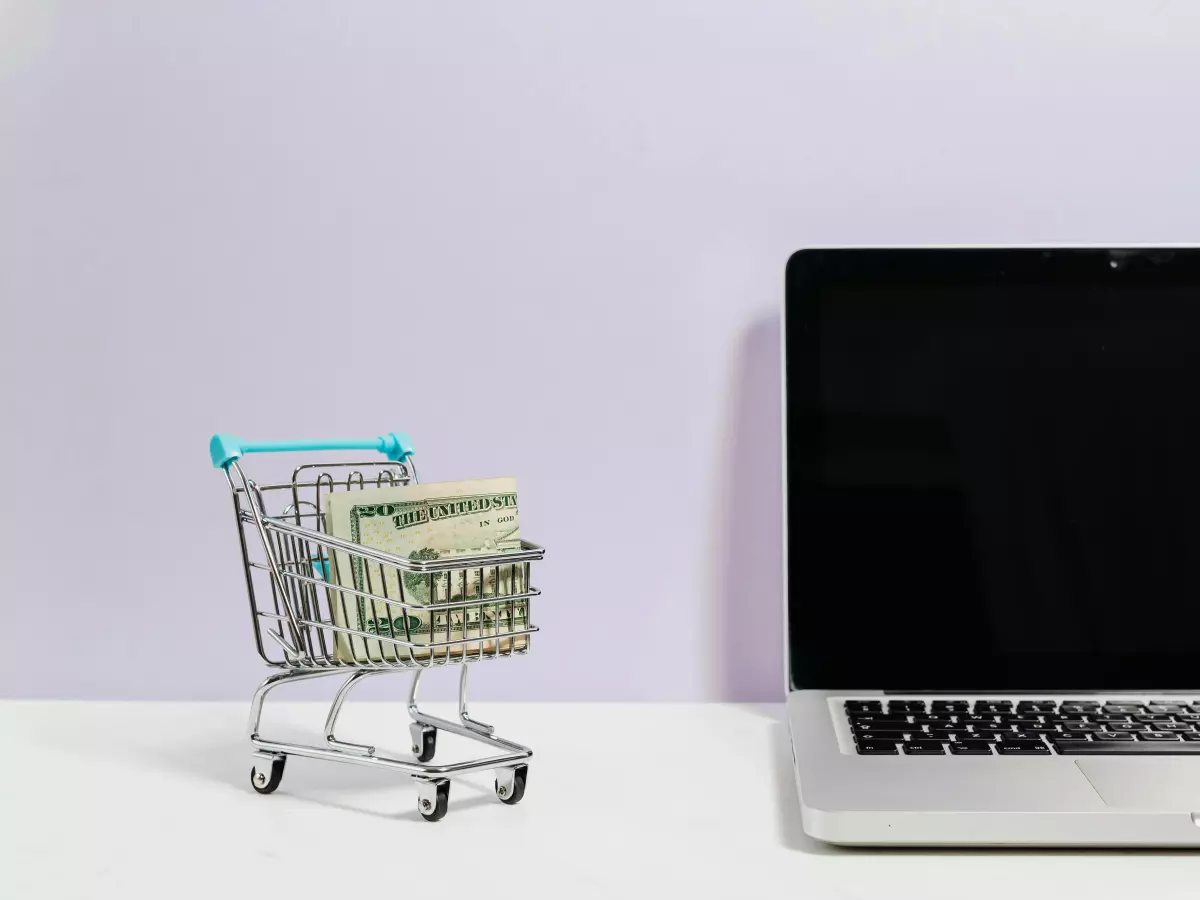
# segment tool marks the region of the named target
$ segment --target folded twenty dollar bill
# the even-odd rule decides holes
[[[335,656],[341,662],[393,661],[447,654],[455,656],[524,650],[526,637],[503,637],[527,628],[527,600],[503,600],[526,591],[524,564],[518,563],[434,573],[405,572],[338,550],[322,574],[332,583],[377,597],[422,606],[451,604],[495,597],[497,602],[424,612],[403,609],[400,605],[329,589],[334,625],[418,645],[462,641],[449,647],[422,649],[338,631]],[[327,534],[411,560],[440,560],[469,555],[500,554],[521,548],[515,478],[490,479],[370,488],[329,493],[324,501]]]

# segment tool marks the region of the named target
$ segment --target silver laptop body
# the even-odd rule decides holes
[[[784,408],[784,570],[787,713],[805,832],[818,840],[845,845],[1200,846],[1200,595],[1200,353],[1189,352],[1200,337],[1200,250],[1185,247],[822,249],[797,252],[788,263],[783,332]]]

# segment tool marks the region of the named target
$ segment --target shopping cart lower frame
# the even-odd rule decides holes
[[[493,769],[496,795],[503,804],[517,804],[524,796],[532,749],[497,736],[493,727],[469,716],[467,705],[470,668],[478,662],[527,655],[535,628],[530,609],[539,592],[530,584],[530,565],[544,557],[544,548],[523,540],[519,550],[445,559],[406,559],[327,535],[321,501],[326,492],[418,483],[411,443],[396,433],[370,440],[249,442],[223,435],[213,436],[209,448],[214,466],[223,469],[232,492],[257,650],[265,664],[279,670],[262,681],[252,700],[247,735],[254,758],[250,782],[255,791],[268,795],[279,787],[289,755],[382,768],[410,775],[416,783],[418,812],[428,821],[437,821],[447,813],[451,777]],[[380,754],[374,745],[341,740],[335,729],[345,700],[360,682],[377,675],[411,673],[407,700],[413,760]],[[338,675],[345,677],[333,698],[324,726],[324,746],[276,740],[259,733],[266,696],[282,685]],[[294,469],[290,482],[260,485],[247,477],[238,460],[249,452],[373,449],[385,454],[388,461],[307,463]],[[457,721],[421,711],[417,693],[426,670],[453,665],[460,666]],[[469,739],[496,751],[492,755],[444,764],[434,764],[438,730]],[[271,514],[269,498],[282,493],[292,501],[281,511]],[[404,589],[414,580],[428,591],[421,602]],[[357,566],[353,581],[339,577],[349,559]],[[262,560],[251,550],[261,545]]]

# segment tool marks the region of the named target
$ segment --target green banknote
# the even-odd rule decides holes
[[[382,598],[422,606],[497,597],[497,602],[425,613],[331,589],[330,594],[334,625],[418,645],[456,641],[466,642],[435,651],[453,656],[523,649],[526,637],[504,638],[527,627],[527,602],[502,599],[526,591],[524,566],[518,563],[427,574],[404,572],[339,550],[332,555],[328,581]],[[332,492],[325,498],[326,531],[334,536],[411,560],[438,560],[470,555],[501,553],[521,548],[515,478],[497,478]],[[335,655],[342,662],[391,661],[428,657],[432,650],[403,647],[389,641],[338,632]]]

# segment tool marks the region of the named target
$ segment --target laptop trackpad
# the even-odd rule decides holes
[[[1200,759],[1195,756],[1164,757],[1077,759],[1076,764],[1107,805],[1114,808],[1160,811],[1200,812]]]

